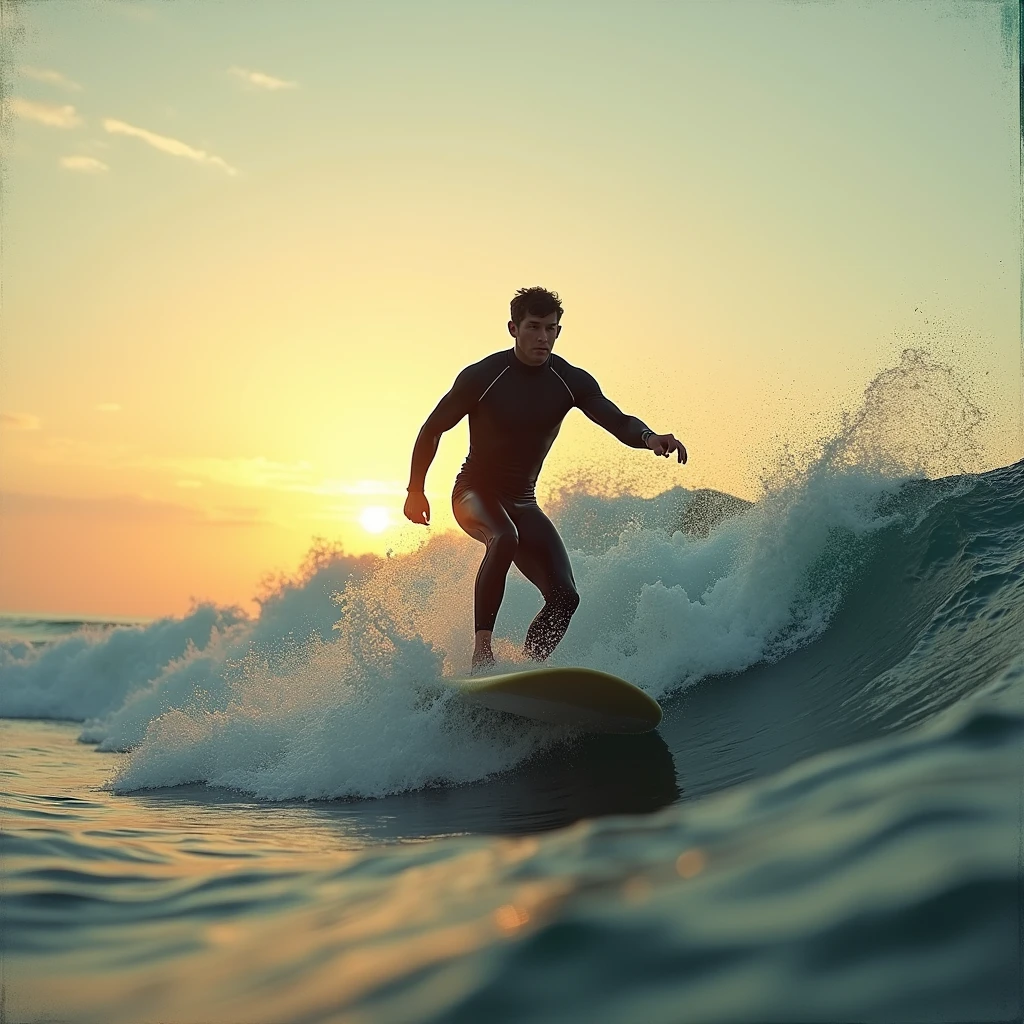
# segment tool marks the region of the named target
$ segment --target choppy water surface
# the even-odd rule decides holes
[[[375,564],[325,552],[264,602],[260,617],[203,605],[182,619],[34,633],[11,626],[0,648],[3,773],[3,1012],[6,1020],[141,1021],[1013,1021],[1024,1009],[1024,464],[930,480],[862,457],[850,432],[754,505],[678,490],[651,500],[570,495],[557,510],[584,600],[557,660],[611,670],[641,684],[664,704],[664,725],[649,737],[578,737],[457,704],[438,679],[464,667],[475,546],[442,536],[417,553]],[[520,639],[537,603],[530,586],[512,577],[498,632]]]

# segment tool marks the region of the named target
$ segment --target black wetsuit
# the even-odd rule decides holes
[[[464,369],[423,425],[413,452],[410,489],[421,490],[441,434],[469,415],[470,450],[454,485],[452,500],[456,519],[464,531],[484,543],[487,549],[475,583],[475,629],[492,631],[503,595],[507,573],[512,561],[541,592],[546,602],[527,633],[526,653],[543,660],[560,641],[579,602],[567,553],[555,528],[535,500],[535,484],[545,458],[567,413],[575,406],[630,447],[643,448],[642,433],[648,428],[641,420],[625,414],[601,393],[598,383],[590,374],[552,353],[540,367],[524,364],[511,349],[492,354]]]

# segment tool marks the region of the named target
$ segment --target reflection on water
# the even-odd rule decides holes
[[[192,1022],[371,1020],[375,1022],[517,1020],[657,1021],[731,1021],[758,1020],[754,1007],[771,1006],[773,1020],[1015,1020],[1019,818],[1024,716],[1013,703],[962,708],[941,727],[813,759],[758,784],[650,812],[677,793],[670,752],[656,737],[600,738],[539,759],[515,778],[379,801],[269,804],[199,788],[117,797],[100,788],[117,755],[100,755],[73,740],[75,726],[20,721],[3,726],[5,930],[16,942],[5,951],[6,1019],[138,1024],[149,1020]],[[553,829],[599,808],[609,814]]]

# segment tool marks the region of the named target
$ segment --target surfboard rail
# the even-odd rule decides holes
[[[579,728],[589,732],[634,734],[652,731],[661,723],[662,710],[658,702],[634,684],[608,673],[580,667],[546,667],[449,680],[449,684],[468,702],[536,721]]]

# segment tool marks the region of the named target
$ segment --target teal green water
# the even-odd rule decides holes
[[[580,625],[572,657],[623,657],[666,710],[660,731],[645,737],[571,737],[449,707],[428,688],[389,696],[396,732],[345,733],[344,721],[381,722],[372,672],[426,674],[431,663],[411,632],[395,633],[384,663],[378,646],[351,646],[344,677],[324,676],[324,658],[284,644],[274,674],[240,674],[218,691],[241,640],[294,631],[300,604],[308,622],[365,613],[365,605],[316,605],[325,578],[312,577],[251,624],[229,610],[198,608],[190,618],[33,642],[9,638],[2,647],[4,1020],[13,1021],[553,1021],[607,1022],[1020,1021],[1024,1003],[1024,462],[975,477],[889,484],[857,493],[858,518],[850,520],[851,480],[830,480],[816,499],[786,509],[771,552],[763,529],[746,548],[749,509],[685,541],[642,532],[580,559],[581,591],[597,608]],[[677,680],[635,643],[658,628],[665,613],[705,617],[673,657]],[[660,586],[636,584],[633,618],[623,627],[609,579],[629,591],[628,573],[656,565]],[[361,652],[359,685],[332,697],[355,672],[351,651]],[[756,632],[778,603],[788,609],[770,632]],[[232,659],[217,644],[233,637]]]

